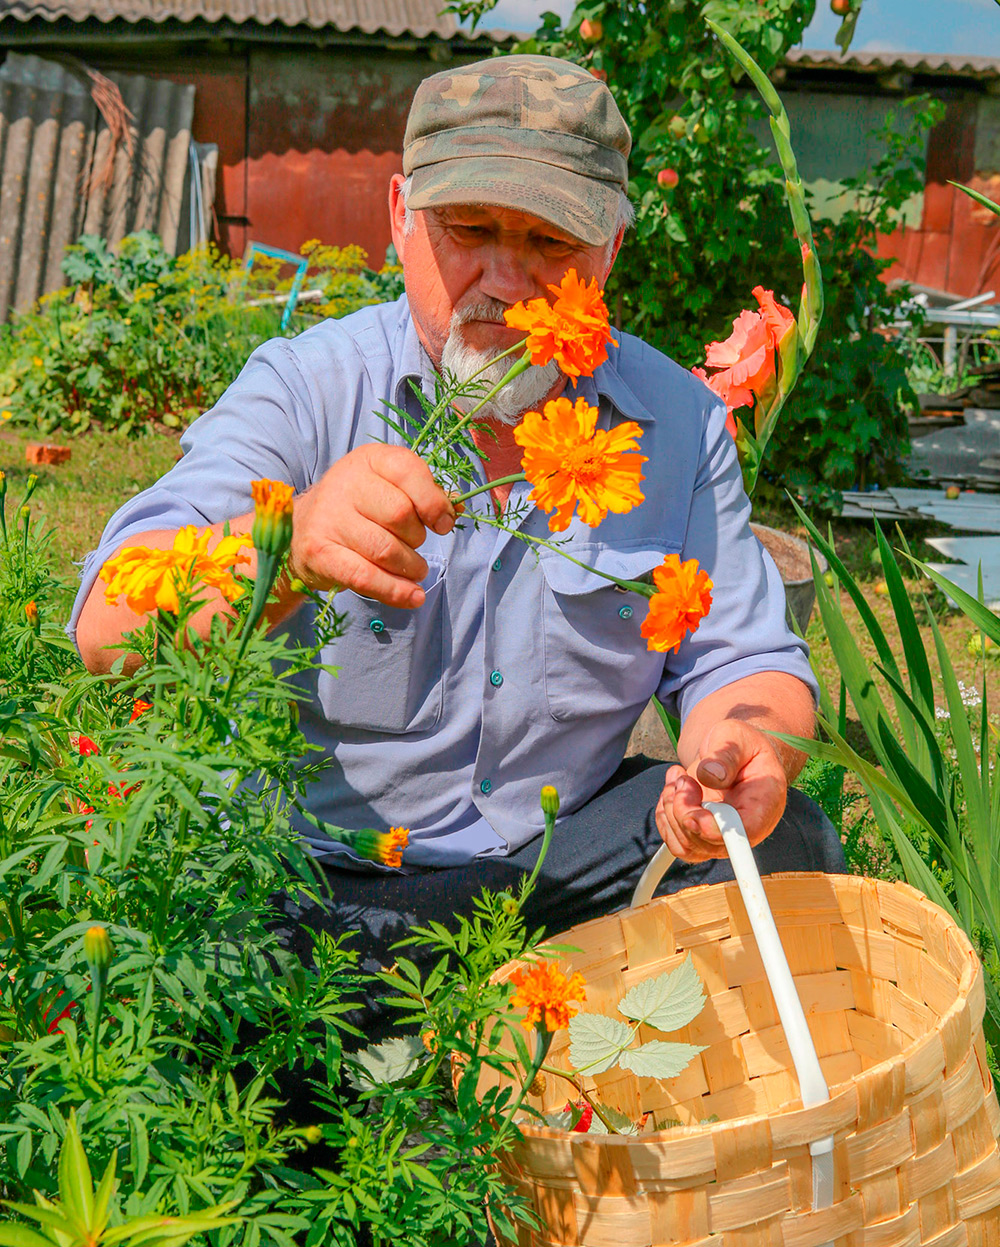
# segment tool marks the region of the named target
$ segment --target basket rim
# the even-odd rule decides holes
[[[750,1113],[713,1122],[682,1125],[636,1135],[583,1134],[528,1122],[516,1123],[523,1139],[583,1141],[590,1145],[621,1147],[655,1147],[707,1138],[757,1120],[781,1119],[797,1113],[804,1129],[810,1116],[829,1115],[847,1098],[855,1101],[854,1118],[857,1110],[856,1078],[838,1085],[828,1101],[806,1108],[799,1099],[768,1113]],[[983,974],[982,965],[969,938],[952,916],[917,889],[902,881],[883,881],[855,875],[833,875],[822,872],[775,872],[762,878],[766,890],[769,881],[801,878],[833,880],[835,888],[858,889],[866,885],[899,892],[922,907],[927,907],[943,917],[958,938],[966,959],[958,985],[959,996],[927,1032],[909,1042],[905,1048],[864,1071],[866,1077],[904,1065],[918,1048],[960,1014],[970,1009],[970,992]],[[668,907],[677,893],[652,898],[646,905],[617,911],[599,917],[543,940],[539,946],[566,944],[570,933],[658,906]],[[723,889],[739,889],[735,880],[682,889],[684,895]],[[494,982],[507,977],[519,966],[529,963],[523,958],[500,966],[491,977]],[[833,1132],[824,1126],[825,1135]]]

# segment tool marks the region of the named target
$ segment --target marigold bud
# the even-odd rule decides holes
[[[436,1052],[438,1044],[436,1032],[431,1028],[421,1033],[421,1041],[426,1050],[430,1053]]]
[[[255,509],[255,516],[252,532],[253,543],[258,552],[280,558],[289,546],[292,536],[293,489],[284,482],[265,480],[252,481],[251,486]]]
[[[510,894],[504,896],[501,902],[501,908],[503,913],[509,916],[516,914],[519,908],[517,900]]]
[[[36,602],[32,600],[25,605],[25,613],[28,623],[34,628],[38,623],[39,615]]]
[[[85,958],[92,967],[102,971],[107,969],[113,959],[114,953],[106,928],[96,925],[89,928],[84,936],[83,947]]]
[[[596,19],[593,20],[585,18],[581,23],[579,29],[581,38],[584,42],[591,43],[599,42],[603,37],[603,27],[601,22]]]
[[[546,1090],[547,1082],[545,1075],[539,1071],[528,1086],[528,1093],[534,1096],[542,1096]]]
[[[302,1136],[305,1141],[310,1144],[317,1144],[322,1140],[323,1136],[321,1128],[315,1124],[304,1128],[302,1132]]]
[[[558,815],[560,804],[560,799],[557,789],[551,785],[542,786],[540,797],[541,807],[544,815],[553,817]]]

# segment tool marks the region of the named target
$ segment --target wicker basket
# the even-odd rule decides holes
[[[987,1065],[981,1024],[985,1006],[981,966],[968,940],[946,914],[909,886],[844,876],[772,875],[764,885],[830,1091],[829,1102],[803,1109],[789,1051],[737,884],[695,888],[577,927],[553,941],[579,949],[562,959],[587,980],[587,1010],[614,1014],[620,997],[636,982],[674,967],[690,952],[709,997],[699,1018],[675,1036],[707,1047],[680,1077],[663,1083],[615,1069],[586,1082],[599,1099],[638,1120],[645,1111],[683,1125],[633,1137],[576,1135],[528,1124],[502,1162],[511,1183],[538,1213],[542,1229],[519,1228],[518,1247],[820,1247],[831,1242],[837,1247],[1000,1247],[1000,1112]],[[833,1206],[814,1212],[810,1147],[834,1136]],[[544,1095],[530,1101],[545,1112],[561,1108],[577,1092],[551,1075]],[[568,1064],[568,1033],[556,1034],[548,1063]],[[487,1069],[482,1085],[498,1077]]]

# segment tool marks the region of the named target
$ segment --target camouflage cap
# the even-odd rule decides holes
[[[408,206],[415,209],[470,203],[517,209],[540,217],[589,245],[599,245],[611,239],[617,221],[621,194],[627,191],[631,135],[607,86],[580,66],[557,58],[513,54],[442,71],[424,80],[415,93],[404,138],[403,172],[412,178]]]

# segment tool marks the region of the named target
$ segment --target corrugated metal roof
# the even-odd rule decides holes
[[[940,75],[954,75],[966,77],[1000,77],[1000,59],[957,54],[941,54],[885,51],[857,52],[844,56],[834,51],[795,48],[788,52],[785,59],[790,64],[822,69],[885,73],[902,70]]]
[[[120,145],[108,170],[112,147],[111,135],[86,88],[73,73],[61,64],[11,52],[0,70],[0,323],[12,308],[26,309],[43,293],[64,285],[61,263],[66,246],[86,231],[116,243],[127,233],[146,228],[159,233],[168,252],[175,253],[180,229],[195,91],[194,86],[133,75],[112,75],[132,116],[133,155]]]
[[[188,22],[197,19],[210,22],[227,21],[239,24],[253,22],[263,25],[308,26],[314,29],[329,27],[345,32],[357,30],[367,34],[382,32],[394,37],[403,36],[452,38],[458,30],[456,19],[451,14],[439,15],[442,0],[0,0],[0,20],[27,21],[41,19],[52,22],[62,19],[77,22],[93,19],[108,23],[114,20],[162,22],[170,20]]]

